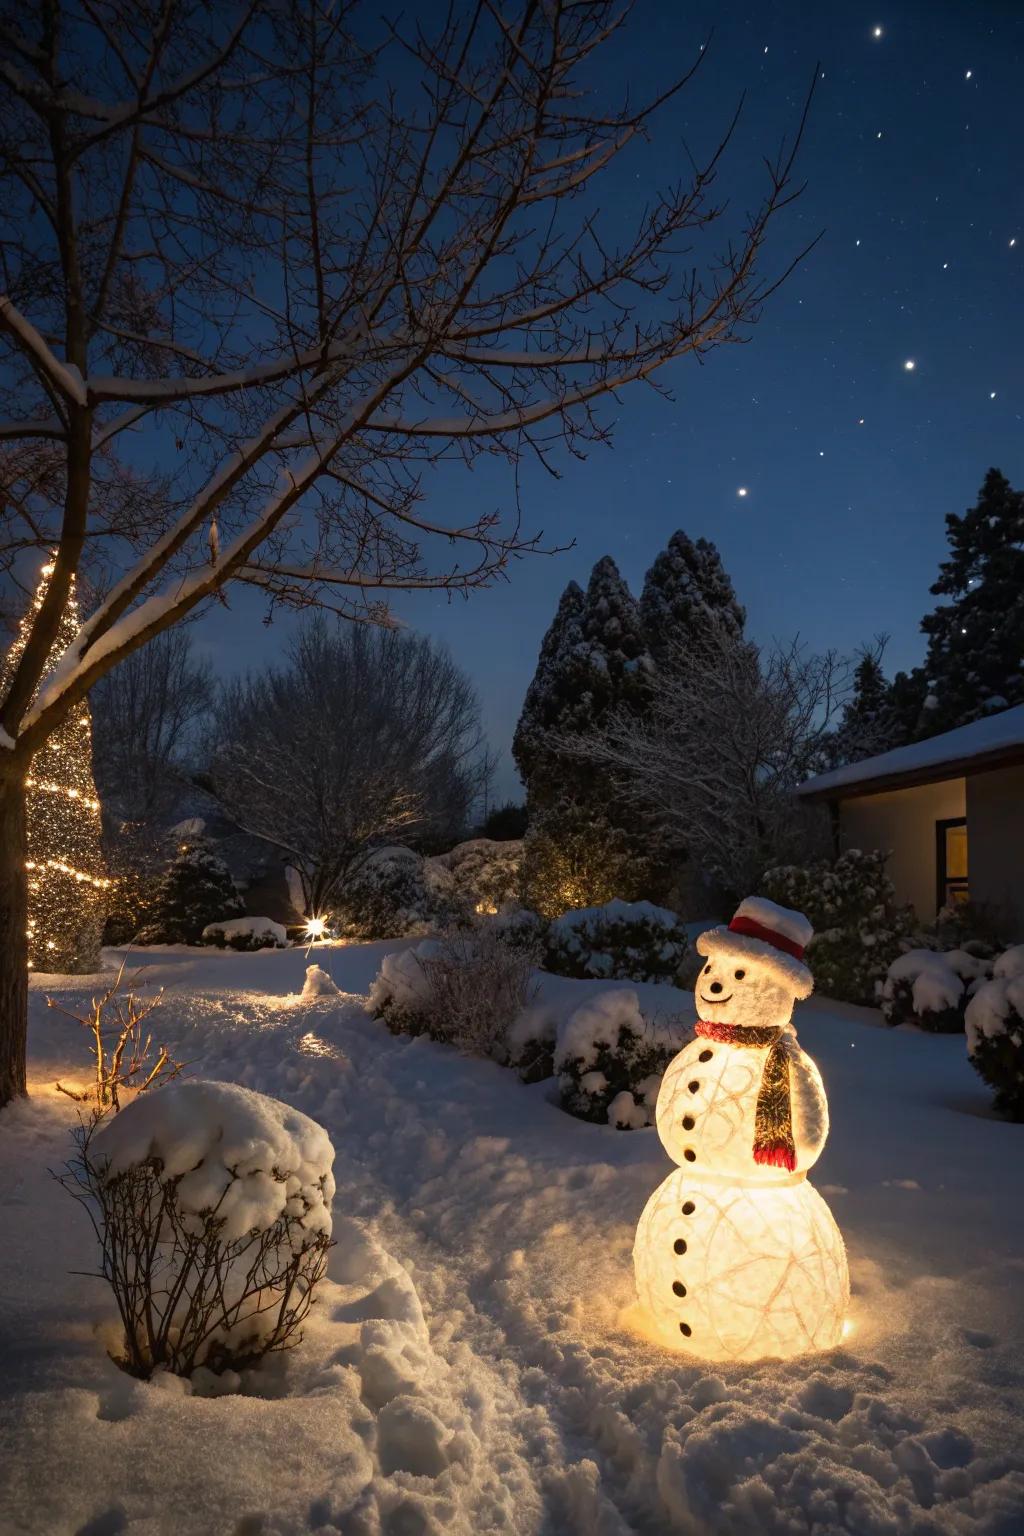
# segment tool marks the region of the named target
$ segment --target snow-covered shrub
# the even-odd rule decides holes
[[[1024,1121],[1024,945],[1006,953],[1015,957],[1000,973],[998,960],[994,978],[980,986],[969,1001],[965,1014],[968,1058],[984,1080],[994,1091],[993,1104],[999,1112],[1018,1122]]]
[[[1009,947],[994,960],[992,975],[994,979],[1001,979],[1009,981],[1024,978],[1024,944]]]
[[[652,1124],[658,1093],[666,1067],[685,1041],[687,1030],[679,1019],[654,1019],[643,1016],[635,990],[619,988],[598,992],[579,1005],[558,1028],[554,1052],[554,1069],[558,1073],[562,1106],[577,1117],[626,1129]]]
[[[584,908],[612,901],[617,895],[633,898],[648,889],[649,873],[646,860],[638,853],[638,841],[591,807],[561,801],[533,818],[523,845],[523,860],[520,896],[525,906],[551,919],[570,908]]]
[[[537,956],[521,945],[510,946],[494,923],[484,919],[467,928],[452,930],[399,955],[386,956],[369,994],[369,1008],[396,1032],[425,1034],[470,1053],[508,1061],[508,1032],[518,1017],[530,1004],[537,989],[533,977]]]
[[[889,967],[882,991],[882,1013],[889,1025],[912,1023],[929,1032],[956,1033],[964,1029],[964,1011],[967,998],[965,980],[956,967],[957,960],[968,961],[975,959],[960,952],[945,954],[925,949],[913,949],[898,957]]]
[[[557,1035],[557,1015],[547,1004],[536,1002],[522,1010],[509,1029],[507,1039],[509,1065],[515,1069],[524,1082],[533,1083],[551,1078],[554,1074],[554,1057]]]
[[[100,1272],[113,1289],[124,1331],[122,1367],[132,1375],[148,1379],[159,1368],[185,1377],[201,1366],[217,1373],[251,1366],[265,1356],[297,1343],[331,1244],[334,1152],[326,1131],[300,1111],[234,1084],[180,1080],[130,1103],[118,1114],[81,1128],[62,1183],[88,1210],[101,1245]]]
[[[238,951],[247,952],[267,948],[285,948],[289,944],[285,927],[268,917],[251,916],[210,923],[202,931],[201,942],[205,945],[213,945],[220,948],[229,947]]]
[[[881,851],[846,850],[833,861],[775,867],[764,874],[758,893],[781,905],[805,913],[815,930],[806,956],[818,993],[849,1002],[873,1006],[889,966],[900,952],[911,925],[911,910],[897,905],[894,888],[885,870],[888,855]]]
[[[505,841],[477,838],[458,845],[446,853],[427,860],[428,872],[432,866],[451,876],[451,886],[456,900],[470,913],[493,914],[517,899],[521,881],[523,854],[522,840]]]
[[[688,947],[686,931],[676,914],[647,902],[629,903],[615,899],[602,906],[571,911],[554,920],[548,928],[544,962],[546,970],[576,978],[610,978],[652,982],[674,981]]]
[[[426,933],[448,925],[457,914],[458,905],[451,873],[433,860],[426,860],[414,850],[398,846],[376,849],[347,877],[336,904],[336,914],[341,930],[351,936],[366,940],[410,936]]]
[[[152,919],[138,934],[136,942],[142,944],[173,943],[197,944],[205,928],[209,923],[225,921],[244,914],[244,905],[235,888],[226,864],[203,839],[181,844],[177,855],[158,883]]]
[[[549,926],[546,920],[537,913],[525,908],[510,906],[500,911],[493,919],[494,928],[501,933],[505,942],[513,947],[523,947],[538,955],[543,955]]]

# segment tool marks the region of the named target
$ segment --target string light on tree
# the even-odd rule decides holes
[[[834,1347],[843,1338],[849,1286],[845,1247],[830,1210],[805,1177],[823,1148],[828,1129],[827,1102],[818,1069],[799,1047],[791,1021],[794,1001],[808,997],[814,984],[802,957],[813,932],[806,917],[760,898],[747,898],[728,926],[702,934],[695,947],[708,959],[695,988],[699,1022],[695,1039],[676,1056],[665,1074],[657,1100],[657,1133],[678,1167],[651,1196],[638,1225],[633,1254],[638,1298],[648,1326],[667,1344],[715,1361],[783,1358]]]
[[[79,703],[34,757],[26,782],[28,905],[27,930],[30,968],[57,972],[87,972],[97,969],[107,893],[112,883],[105,871],[101,847],[101,810],[92,771],[92,729],[88,702]],[[39,586],[5,660],[4,669],[9,672],[22,652],[45,595],[54,565],[43,566]],[[73,577],[68,601],[43,674],[49,672],[77,634],[80,622]]]

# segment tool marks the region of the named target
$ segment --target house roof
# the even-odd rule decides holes
[[[914,744],[900,748],[812,777],[797,789],[798,796],[808,800],[836,800],[929,783],[1024,762],[1024,705],[1020,705]]]

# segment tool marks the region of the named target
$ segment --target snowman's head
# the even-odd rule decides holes
[[[698,1016],[706,1021],[745,1026],[780,1026],[790,1021],[794,1002],[810,995],[814,983],[804,960],[804,950],[814,931],[802,913],[791,911],[763,898],[752,897],[742,902],[729,926],[713,929],[699,936],[695,947],[707,962],[698,977],[695,989]]]
[[[698,1017],[704,1021],[738,1025],[744,1027],[785,1025],[791,1019],[795,997],[793,986],[782,981],[756,958],[732,954],[716,954],[708,958],[697,980],[695,991]]]

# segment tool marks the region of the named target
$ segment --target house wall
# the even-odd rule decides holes
[[[839,803],[839,834],[842,848],[883,849],[892,851],[887,868],[900,902],[911,902],[920,918],[928,921],[936,915],[936,869],[935,822],[967,815],[965,780],[960,778],[844,800]],[[969,822],[968,829],[969,878],[972,896],[975,882],[975,834]]]
[[[973,900],[992,904],[1001,910],[1020,937],[1024,937],[1024,842],[1024,765],[972,775],[967,782],[968,852],[970,893]]]

